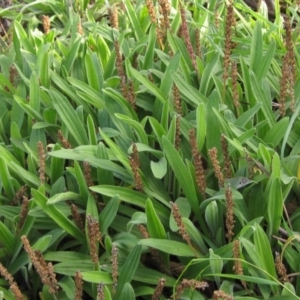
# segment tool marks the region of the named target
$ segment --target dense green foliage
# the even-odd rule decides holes
[[[14,278],[23,294],[30,299],[76,299],[74,276],[79,270],[83,279],[83,299],[96,299],[105,295],[105,299],[151,299],[160,278],[165,279],[163,292],[156,299],[218,299],[216,291],[223,291],[227,299],[300,299],[300,253],[299,183],[300,123],[300,82],[297,75],[299,60],[298,16],[296,6],[288,3],[287,8],[293,27],[289,32],[284,27],[278,0],[275,1],[274,21],[269,21],[266,5],[256,13],[242,1],[234,1],[233,9],[235,24],[228,23],[231,2],[198,0],[186,3],[172,0],[168,12],[169,28],[164,18],[159,18],[160,25],[152,23],[145,0],[111,3],[118,13],[118,26],[114,22],[104,1],[46,1],[26,1],[1,11],[0,16],[13,20],[10,30],[1,39],[0,80],[0,262]],[[43,284],[23,246],[21,236],[27,236],[37,256],[41,253],[45,260],[52,263],[59,287],[57,293],[51,295],[47,285]],[[0,299],[16,299],[10,289],[11,281],[0,278]],[[99,227],[102,239],[97,239],[92,224]],[[181,283],[192,279],[185,290],[180,294]],[[182,26],[184,10],[187,22]],[[283,59],[291,48],[289,59]],[[278,274],[279,266],[286,270]],[[212,159],[212,148],[217,157]],[[80,217],[84,224],[80,229]]]

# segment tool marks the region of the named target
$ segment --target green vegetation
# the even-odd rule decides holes
[[[273,12],[262,1],[257,12],[241,1],[196,0],[192,2],[139,0],[111,3],[109,7],[102,1],[26,1],[1,10],[0,17],[12,20],[9,31],[2,31],[0,65],[0,228],[0,299],[100,299],[233,299],[238,300],[269,299],[300,300],[300,210],[299,206],[300,146],[299,16],[296,3],[275,1]]]

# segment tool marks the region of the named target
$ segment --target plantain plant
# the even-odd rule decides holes
[[[1,11],[0,17],[12,20],[10,29],[2,34],[0,64],[0,275],[0,299],[237,299],[300,299],[299,261],[299,137],[300,83],[298,73],[299,59],[298,4],[288,1],[283,12],[283,4],[276,0],[273,12],[263,1],[254,9],[242,1],[210,1],[146,0],[114,2],[77,0],[73,1],[39,1],[17,3]]]

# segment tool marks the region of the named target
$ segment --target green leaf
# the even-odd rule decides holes
[[[259,277],[242,275],[226,274],[217,273],[215,274],[206,274],[206,276],[217,276],[221,277],[234,279],[241,280],[258,284],[268,285],[273,286],[279,285],[279,282],[274,281],[266,279]]]
[[[161,90],[157,87],[148,79],[145,76],[141,75],[141,73],[133,68],[134,67],[130,67],[130,71],[131,75],[135,78],[142,84],[155,96],[156,96],[159,101],[161,101],[161,103],[165,103],[167,101],[165,96]]]
[[[264,135],[263,141],[271,146],[273,147],[271,148],[276,148],[284,137],[286,132],[289,125],[289,119],[290,118],[286,117],[280,120],[269,130],[265,136]]]
[[[150,199],[148,198],[146,201],[146,208],[147,224],[147,228],[151,237],[153,238],[166,239],[167,237],[165,230],[158,216]]]
[[[79,189],[82,199],[87,199],[89,195],[89,189],[87,185],[86,180],[79,164],[76,160],[74,163],[74,166],[75,174]]]
[[[130,283],[126,282],[124,286],[121,293],[122,297],[122,299],[127,300],[134,300],[136,299],[134,290]]]
[[[14,197],[15,193],[11,178],[7,165],[5,161],[1,156],[0,158],[0,173],[1,183],[2,185],[6,195],[7,195],[8,199],[12,200]]]
[[[66,97],[65,97],[57,91],[53,89],[52,88],[49,92],[50,97],[51,96],[53,103],[54,106],[63,122],[66,126],[75,139],[78,145],[85,145],[89,144],[88,138],[87,137],[86,132],[81,121],[75,111]]]
[[[112,198],[111,198],[104,208],[99,216],[99,221],[100,229],[102,233],[106,233],[107,230],[113,221],[115,217],[117,214],[119,207],[119,198],[120,197],[116,196]]]
[[[267,203],[267,211],[268,229],[268,233],[269,237],[278,233],[278,230],[280,226],[282,217],[284,202],[283,196],[282,194],[281,183],[279,178],[274,178],[272,181],[269,191],[269,193]]]
[[[254,225],[256,230],[255,230],[253,235],[254,237],[254,243],[256,251],[256,253],[260,261],[260,262],[259,266],[267,272],[267,273],[276,278],[276,274],[273,256],[271,246],[268,238],[264,231],[259,224],[255,223],[257,224]],[[275,294],[277,291],[273,290]]]
[[[261,64],[263,56],[263,48],[262,50],[263,45],[262,32],[261,25],[259,21],[258,21],[256,22],[255,23],[255,27],[253,33],[252,41],[250,51],[250,67],[257,75],[257,72]]]
[[[237,126],[242,127],[244,127],[255,115],[258,112],[262,105],[261,103],[258,103],[246,111],[238,118],[234,124]]]
[[[173,170],[176,177],[179,183],[182,187],[183,191],[191,206],[193,211],[197,217],[197,218],[201,219],[199,208],[199,204],[197,195],[193,179],[188,169],[184,163],[178,152],[166,137],[162,137],[162,141],[164,152],[170,165]]]
[[[196,122],[197,126],[196,137],[197,142],[198,150],[201,151],[204,145],[206,136],[206,109],[204,104],[202,103],[200,103],[197,108],[196,113]]]
[[[134,33],[136,37],[137,42],[138,41],[143,38],[144,34],[142,30],[141,26],[136,14],[136,10],[132,7],[132,4],[130,0],[125,0],[124,2],[127,15],[129,19]]]
[[[83,280],[88,282],[95,283],[100,284],[98,283],[108,284],[112,284],[113,282],[112,278],[110,274],[106,272],[94,271],[84,271],[86,272],[81,272],[81,273]]]
[[[76,239],[82,242],[86,241],[85,240],[85,236],[84,235],[77,226],[68,219],[60,210],[55,207],[55,205],[47,205],[47,203],[48,199],[40,192],[38,190],[32,189],[31,191],[35,202],[36,202],[39,207],[41,207],[46,214],[61,228],[63,229],[71,235]]]
[[[72,67],[74,63],[76,58],[77,58],[78,52],[80,45],[82,42],[83,41],[82,38],[78,38],[78,39],[73,45],[69,45],[71,46],[71,49],[65,59],[62,65],[65,67],[68,72],[70,72]]]
[[[100,186],[96,186],[90,187],[91,190],[97,193],[98,193],[111,197],[118,195],[120,199],[121,200],[128,203],[139,206],[140,207],[145,207],[145,203],[147,198],[147,196],[136,191],[126,188],[118,186],[98,185]]]
[[[120,299],[121,294],[124,287],[126,283],[130,283],[133,278],[137,268],[140,262],[140,257],[142,252],[142,248],[141,245],[136,245],[130,252],[124,264],[121,269],[119,274],[118,281],[117,289],[115,297],[116,299]]]
[[[144,239],[139,241],[139,245],[141,245],[151,247],[159,250],[168,254],[173,255],[185,257],[195,257],[195,250],[193,251],[189,245],[180,242],[169,240],[148,238],[150,239]],[[198,253],[197,253],[199,257],[202,254]]]
[[[210,267],[212,271],[214,274],[219,273],[221,273],[223,266],[223,262],[222,258],[218,255],[215,254],[212,249],[209,249],[210,257]],[[219,287],[220,284],[220,277],[218,276],[214,276],[216,282]]]
[[[51,159],[50,169],[50,175],[51,183],[54,184],[59,178],[63,176],[64,166],[64,160],[53,156],[49,158]],[[60,145],[56,144],[52,149],[52,151],[57,151],[61,149]]]
[[[99,92],[92,88],[87,84],[75,78],[69,77],[67,79],[72,85],[73,86],[84,94],[79,94],[84,96],[82,97],[85,101],[99,109],[106,107],[102,96]],[[85,96],[86,94],[86,98]]]
[[[151,169],[155,178],[162,179],[165,175],[167,171],[167,162],[165,158],[163,157],[157,162],[151,161]]]
[[[148,41],[146,51],[144,56],[143,69],[145,70],[149,70],[153,65],[154,50],[156,41],[156,26],[155,24],[151,24],[150,29],[148,35]]]
[[[56,194],[50,198],[48,199],[47,204],[50,205],[60,202],[63,202],[69,200],[74,200],[74,201],[82,199],[80,195],[76,193],[68,191],[69,192],[67,192]]]
[[[269,46],[268,50],[265,55],[262,59],[261,63],[258,66],[258,68],[256,72],[257,77],[259,80],[267,76],[269,70],[275,53],[276,48],[276,44],[273,40]],[[257,58],[257,56],[256,47],[255,50],[253,50],[255,58]]]
[[[143,127],[140,123],[125,115],[120,114],[116,113],[115,116],[119,119],[130,125],[131,128],[133,128],[137,135],[138,139],[138,140],[140,143],[148,145],[148,138],[146,133]]]
[[[5,251],[9,252],[8,253],[8,254],[12,254],[14,250],[15,244],[15,236],[12,234],[4,223],[0,221],[0,243],[5,247]]]
[[[50,86],[50,81],[49,68],[50,70],[49,63],[49,44],[47,45],[45,45],[40,53],[38,58],[39,74],[40,81],[42,86],[49,88]]]
[[[89,114],[87,118],[88,133],[89,139],[91,145],[97,145],[97,136],[94,122],[91,115]]]
[[[102,87],[101,83],[103,83],[103,76],[102,72],[97,55],[95,54],[97,53],[86,53],[85,57],[85,61],[86,73],[89,86],[93,88],[94,90],[99,91],[100,91]],[[97,74],[96,76],[94,75]]]

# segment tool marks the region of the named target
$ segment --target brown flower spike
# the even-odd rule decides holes
[[[209,154],[213,167],[215,175],[215,176],[218,180],[220,186],[223,187],[224,187],[224,176],[222,172],[221,171],[220,164],[217,157],[217,148],[215,147],[209,150]]]
[[[42,255],[40,251],[34,250],[32,248],[29,241],[26,236],[22,236],[21,239],[23,243],[25,251],[27,252],[31,260],[33,265],[35,268],[41,279],[42,283],[49,286],[49,291],[51,294],[55,294],[59,288],[54,271],[52,263],[47,264]]]
[[[116,291],[118,280],[118,249],[115,244],[114,246],[113,244],[112,250],[111,261],[112,265],[112,269],[113,285],[113,293],[117,292]]]
[[[97,242],[100,242],[101,240],[101,234],[99,230],[99,223],[97,219],[93,219],[91,215],[88,215],[86,219],[87,223],[88,236],[89,240],[90,250],[90,255],[93,263],[98,263],[98,251]]]
[[[175,300],[179,300],[180,298],[180,296],[184,290],[184,289],[188,288],[197,289],[204,289],[209,286],[208,285],[207,282],[195,280],[193,279],[189,280],[187,279],[183,279],[179,285],[178,285],[176,289]]]
[[[238,260],[235,260],[234,263],[233,269],[235,273],[235,274],[239,275],[243,275],[243,269],[241,261],[239,260],[240,256],[240,246],[239,241],[237,238],[233,243],[233,257]],[[246,289],[246,282],[242,280],[241,282],[245,289]]]
[[[84,227],[81,215],[79,213],[78,208],[75,204],[71,204],[70,207],[73,219],[75,223],[80,230],[84,231]]]
[[[206,190],[206,186],[205,175],[204,170],[202,162],[202,158],[197,146],[195,131],[194,127],[193,129],[191,129],[189,133],[190,135],[190,144],[192,149],[192,153],[193,159],[196,175],[196,180],[197,186],[202,195],[202,196],[204,200],[206,196],[205,192]]]
[[[276,253],[275,260],[275,265],[277,272],[281,277],[281,280],[284,282],[289,282],[289,278],[288,278],[286,269],[284,264],[283,264],[280,256],[279,253]]]
[[[42,142],[40,141],[39,141],[37,146],[38,150],[39,162],[39,177],[41,184],[41,185],[45,183],[46,177],[46,156],[44,146]]]
[[[140,192],[143,192],[143,185],[141,176],[139,171],[140,165],[139,155],[138,152],[137,147],[135,143],[133,143],[132,148],[133,153],[131,155],[129,160],[131,168],[133,173],[135,185],[136,190]]]
[[[181,27],[181,36],[182,36],[187,47],[187,49],[191,59],[193,67],[196,72],[198,77],[199,77],[198,70],[197,62],[196,60],[196,56],[193,49],[190,38],[187,21],[186,18],[186,13],[184,8],[180,3],[180,13],[182,22]]]
[[[234,234],[234,232],[233,232],[235,220],[234,219],[234,206],[231,188],[230,189],[230,185],[228,185],[225,192],[226,200],[226,226],[227,230],[226,237],[228,240],[228,242],[231,242]]]
[[[178,205],[170,201],[171,207],[171,211],[175,221],[179,229],[179,232],[183,239],[188,243],[190,243],[191,240],[190,237],[187,232],[184,224],[182,220],[182,217],[179,211]]]
[[[219,291],[214,291],[213,298],[213,300],[233,300],[234,298],[230,295],[221,290],[217,290]]]
[[[225,91],[225,84],[228,77],[229,68],[230,64],[230,57],[233,45],[232,42],[232,33],[231,29],[234,23],[234,17],[233,0],[229,0],[229,4],[227,6],[227,10],[225,28],[225,41],[224,60],[224,71],[223,75],[224,87],[224,93]]]
[[[21,211],[19,215],[19,223],[18,221],[16,232],[18,236],[25,222],[29,209],[29,201],[27,197],[23,196],[23,199],[21,207]]]
[[[43,25],[44,33],[47,34],[50,32],[50,20],[49,16],[43,15],[42,17],[42,21]]]
[[[166,279],[162,278],[161,278],[158,283],[153,294],[152,299],[153,300],[159,300],[159,298],[162,293],[163,289],[165,285]]]
[[[231,166],[231,162],[228,147],[228,143],[226,138],[225,135],[222,134],[221,137],[221,147],[224,159],[224,166],[225,174],[226,178],[230,178],[232,177]]]
[[[74,280],[75,282],[76,289],[75,292],[75,300],[80,300],[82,299],[83,291],[83,285],[82,276],[80,272],[81,271],[76,271]]]
[[[23,294],[21,292],[17,284],[14,280],[12,276],[4,266],[0,263],[0,272],[1,276],[5,278],[5,280],[7,280],[10,286],[10,288],[12,292],[16,299],[17,300],[24,300],[25,298]]]
[[[59,140],[65,149],[72,149],[72,145],[69,142],[64,136],[61,130],[59,130],[57,136]]]

